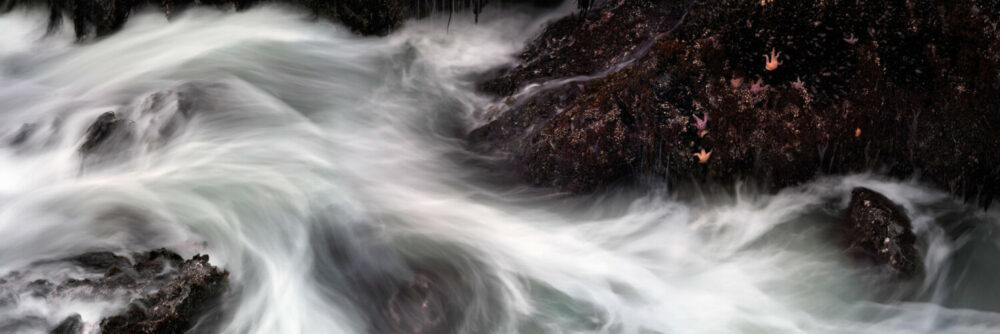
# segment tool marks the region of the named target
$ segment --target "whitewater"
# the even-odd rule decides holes
[[[213,320],[197,324],[192,332],[251,333],[395,333],[386,304],[396,285],[429,276],[444,288],[447,309],[437,310],[452,333],[995,333],[1000,331],[1000,243],[997,236],[1000,211],[972,208],[915,180],[890,180],[874,174],[828,177],[769,195],[750,183],[673,189],[657,179],[625,184],[590,195],[572,195],[523,185],[505,171],[488,167],[503,159],[469,152],[462,136],[484,122],[496,98],[476,93],[475,81],[496,68],[516,63],[516,53],[552,19],[571,12],[572,7],[546,12],[512,9],[487,10],[476,25],[469,14],[410,21],[399,31],[384,37],[360,37],[335,24],[311,20],[309,15],[282,7],[263,7],[237,13],[198,9],[168,20],[157,13],[136,13],[119,33],[94,41],[76,43],[69,28],[46,35],[46,13],[22,10],[0,16],[0,276],[41,261],[102,249],[121,253],[165,247],[186,256],[209,254],[212,264],[229,271],[232,284]],[[926,274],[912,281],[895,283],[846,257],[844,249],[829,237],[856,186],[872,187],[904,207],[912,219]],[[126,307],[121,301],[49,300],[23,294],[16,305],[0,305],[0,322],[38,316],[51,325],[77,312],[94,332],[97,321]],[[135,135],[106,152],[80,153],[88,126],[108,110],[132,121]],[[48,328],[20,328],[15,332],[46,333]]]

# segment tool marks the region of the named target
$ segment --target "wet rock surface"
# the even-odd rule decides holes
[[[66,318],[54,326],[41,317],[16,317],[0,319],[0,328],[7,328],[13,331],[34,329],[51,326],[51,333],[79,333],[86,327],[92,328],[99,327],[102,333],[180,333],[191,327],[194,323],[228,288],[228,273],[209,264],[208,255],[197,255],[187,261],[164,248],[147,252],[131,254],[127,257],[108,252],[88,253],[62,260],[43,261],[23,271],[11,273],[4,277],[0,286],[0,307],[15,307],[17,303],[37,298],[46,302],[129,302],[125,310],[105,318],[97,324],[86,324],[78,314]]]
[[[48,333],[52,334],[78,334],[83,332],[84,328],[82,318],[79,314],[75,314],[68,317],[57,325],[57,326]]]
[[[849,251],[860,257],[868,260],[877,265],[883,266],[899,277],[910,277],[921,272],[921,261],[916,246],[916,238],[912,230],[912,225],[904,210],[881,194],[866,188],[855,188],[851,194],[851,199],[845,214],[845,221],[844,238],[849,244]]]
[[[1000,54],[1000,5],[986,1],[767,1],[714,0],[696,3],[621,0],[605,2],[583,18],[573,15],[551,25],[521,56],[523,64],[481,84],[484,89],[504,97],[529,84],[585,75],[530,95],[516,94],[489,111],[491,122],[470,132],[469,139],[474,150],[502,155],[533,184],[585,193],[634,176],[660,176],[672,181],[727,182],[750,178],[777,189],[806,182],[820,175],[875,170],[898,178],[919,174],[921,179],[986,207],[1000,188],[1000,128]]]
[[[49,1],[29,0],[0,0],[0,14],[19,6],[42,6],[50,9],[49,31],[55,31],[63,22],[63,16],[68,17],[72,22],[77,38],[82,40],[109,35],[121,29],[134,12],[147,8],[157,9],[169,18],[174,17],[188,8],[197,6],[212,7],[224,10],[245,10],[262,3],[281,3],[307,10],[317,18],[321,18],[342,23],[355,32],[364,35],[385,35],[400,27],[406,18],[425,16],[432,12],[449,12],[470,10],[476,13],[476,20],[490,1],[484,0],[435,1],[401,0],[283,0],[273,1],[251,0],[53,0]],[[554,6],[562,2],[559,0],[512,0],[508,3],[525,3],[540,6]]]
[[[111,110],[100,115],[87,129],[84,140],[79,149],[82,154],[100,153],[113,151],[117,147],[123,145],[133,137],[133,130],[134,124],[127,120],[117,117],[116,113]]]
[[[78,151],[84,159],[84,165],[99,165],[118,161],[137,151],[152,151],[163,147],[186,130],[187,126],[196,115],[216,113],[218,103],[210,96],[226,94],[228,87],[223,84],[211,82],[190,82],[142,96],[114,111],[105,112],[96,117],[84,132]]]
[[[207,255],[196,256],[180,264],[176,258],[170,263],[179,267],[177,277],[154,293],[133,301],[124,313],[105,318],[100,323],[101,333],[181,333],[193,325],[204,306],[223,293],[227,285],[227,273],[209,265]],[[164,270],[160,262],[140,262],[139,270]],[[176,254],[165,254],[169,256],[176,257]]]
[[[319,229],[313,236],[314,253],[317,260],[314,275],[317,282],[338,291],[328,297],[340,299],[346,296],[360,314],[366,318],[371,333],[392,334],[434,334],[491,332],[502,315],[494,311],[500,307],[493,278],[483,274],[483,269],[463,260],[447,259],[445,255],[453,255],[460,251],[443,247],[440,256],[431,258],[407,258],[406,254],[385,243],[371,229],[362,227],[343,228],[337,227],[331,230]]]

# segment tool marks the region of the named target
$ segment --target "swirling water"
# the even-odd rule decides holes
[[[450,325],[437,330],[460,333],[997,333],[1000,329],[1000,271],[993,263],[1000,251],[996,234],[1000,213],[973,210],[915,181],[890,181],[871,175],[832,177],[770,195],[739,185],[719,190],[681,189],[669,192],[658,182],[618,187],[592,196],[572,196],[521,186],[481,166],[484,158],[466,151],[461,135],[483,121],[481,111],[493,101],[474,92],[475,77],[507,63],[550,16],[514,11],[488,11],[477,25],[469,19],[410,21],[401,31],[383,38],[363,38],[288,9],[266,7],[239,13],[193,10],[169,22],[157,14],[136,14],[120,33],[91,43],[75,44],[68,30],[45,36],[44,13],[14,12],[0,19],[0,276],[40,261],[96,250],[128,251],[167,247],[188,256],[202,252],[231,273],[233,288],[221,304],[221,319],[197,325],[193,331],[235,333],[383,333],[400,331],[386,305],[398,285],[430,272],[453,308],[441,312]],[[870,186],[903,205],[913,218],[927,274],[910,282],[888,282],[872,270],[850,261],[829,235],[854,186]],[[23,295],[15,305],[0,305],[0,322],[34,315],[52,324],[75,312],[91,324],[123,307],[122,303],[43,299]],[[90,123],[107,110],[131,121],[135,135],[105,151],[84,155],[78,151]],[[44,332],[46,328],[26,327],[17,331]]]

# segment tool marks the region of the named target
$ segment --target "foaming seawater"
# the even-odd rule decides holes
[[[515,61],[512,55],[552,17],[526,11],[487,11],[479,21],[435,19],[410,22],[399,32],[383,38],[360,38],[337,26],[308,20],[305,15],[279,8],[264,8],[238,13],[192,10],[168,23],[161,15],[137,14],[119,33],[92,43],[74,44],[65,32],[44,38],[44,15],[23,12],[0,16],[0,120],[0,277],[50,259],[61,259],[92,250],[131,251],[168,247],[188,257],[201,252],[229,272],[234,285],[220,308],[223,317],[196,326],[195,331],[243,333],[992,333],[1000,326],[999,272],[989,261],[1000,253],[993,236],[1000,213],[974,211],[916,182],[889,181],[870,175],[829,178],[771,195],[749,189],[715,192],[668,192],[662,186],[624,187],[591,196],[573,196],[498,184],[471,163],[460,139],[492,99],[473,92],[476,75]],[[927,274],[908,283],[888,284],[877,272],[851,262],[831,236],[853,187],[869,186],[901,204],[911,214]],[[69,314],[80,313],[93,331],[100,318],[124,309],[125,301],[89,301],[22,294],[7,298],[0,283],[0,329],[26,333],[45,332]],[[88,128],[109,111],[114,112],[115,133],[89,144]],[[548,15],[566,15],[569,7]]]

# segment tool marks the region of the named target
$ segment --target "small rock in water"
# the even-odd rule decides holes
[[[78,314],[73,314],[64,320],[56,327],[49,332],[51,334],[78,334],[83,332],[83,327],[82,317]]]
[[[852,191],[852,197],[846,213],[846,237],[852,250],[857,251],[864,257],[879,265],[884,266],[893,271],[898,277],[907,278],[919,273],[921,262],[915,244],[916,238],[912,231],[911,224],[903,209],[884,196],[872,190],[858,187]]]
[[[95,152],[109,150],[118,143],[127,140],[132,137],[131,130],[128,126],[129,121],[117,117],[114,111],[108,111],[99,116],[86,131],[86,135],[84,143],[80,146],[79,151],[84,154],[95,153]]]

